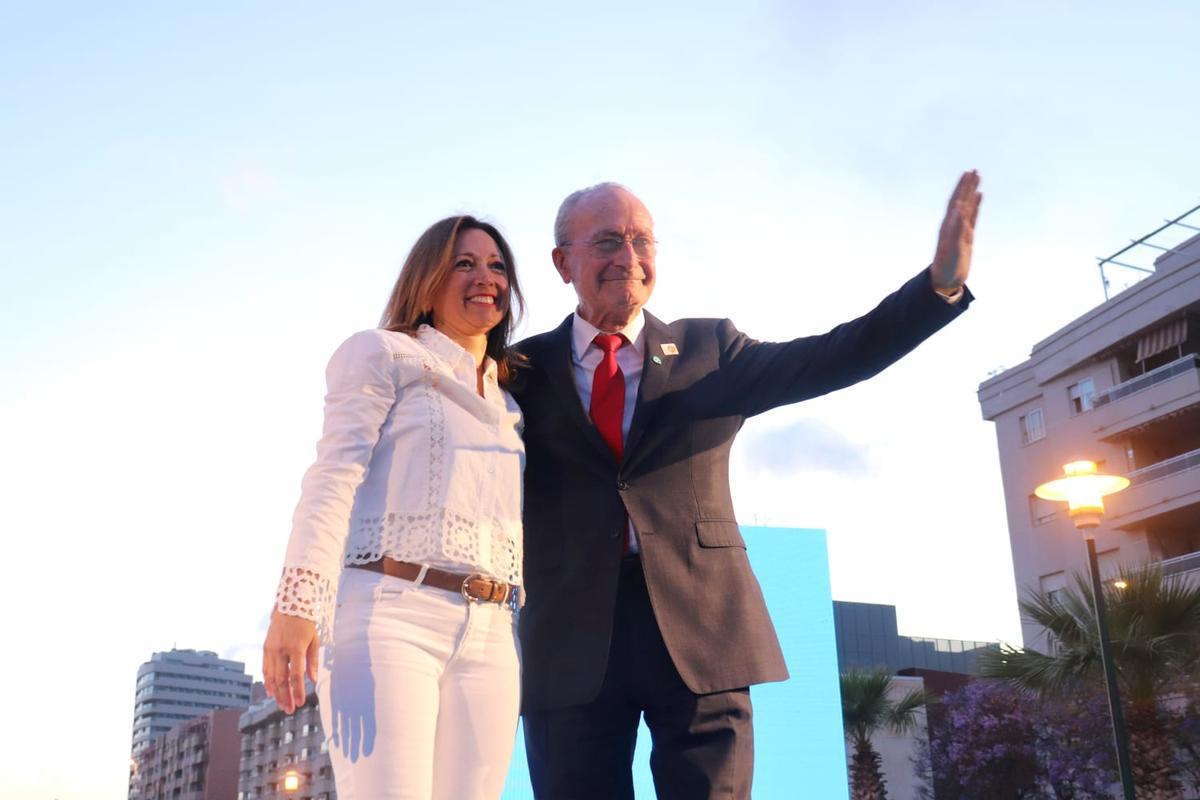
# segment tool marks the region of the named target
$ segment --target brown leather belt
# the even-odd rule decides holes
[[[422,584],[460,594],[468,601],[487,602],[507,605],[511,608],[516,608],[520,587],[493,579],[481,574],[460,574],[429,567],[426,571]],[[422,566],[385,557],[376,561],[353,566],[414,582],[422,571]]]

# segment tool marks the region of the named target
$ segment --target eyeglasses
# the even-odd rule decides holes
[[[558,245],[562,247],[571,246],[577,244],[590,247],[604,255],[612,255],[622,249],[627,242],[631,244],[635,255],[641,258],[651,257],[655,251],[657,240],[642,235],[634,236],[623,236],[610,235],[588,242],[564,242]]]

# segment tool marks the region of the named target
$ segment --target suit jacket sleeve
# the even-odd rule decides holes
[[[956,304],[949,304],[932,290],[927,270],[922,271],[866,314],[822,334],[779,343],[756,341],[737,330],[729,320],[721,320],[716,329],[720,351],[720,380],[713,382],[711,397],[723,413],[752,416],[775,407],[808,399],[857,383],[882,371],[963,312],[973,298],[967,291]]]

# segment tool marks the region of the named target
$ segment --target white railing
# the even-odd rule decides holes
[[[1200,354],[1193,353],[1119,384],[1095,395],[1093,399],[1093,407],[1101,406],[1135,393],[1151,386],[1200,367]]]
[[[1131,483],[1135,485],[1145,483],[1183,471],[1200,467],[1200,448],[1133,471],[1128,474]]]
[[[1159,565],[1164,576],[1179,574],[1195,570],[1200,570],[1200,551],[1168,559],[1161,561]]]

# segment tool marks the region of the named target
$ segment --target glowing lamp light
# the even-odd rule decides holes
[[[288,770],[284,777],[283,785],[285,792],[292,793],[298,790],[300,783],[300,775],[294,770]]]
[[[1122,579],[1118,579],[1113,581],[1113,585],[1116,589],[1121,590],[1125,589],[1128,585],[1127,581]]]
[[[1044,483],[1034,490],[1037,497],[1047,500],[1068,502],[1069,515],[1077,528],[1084,529],[1097,527],[1104,512],[1103,497],[1127,488],[1131,483],[1126,477],[1098,474],[1096,462],[1085,460],[1071,462],[1063,466],[1064,477]]]

